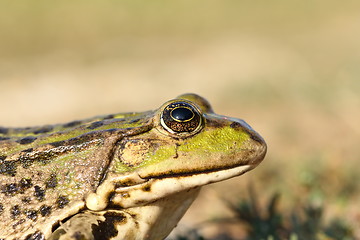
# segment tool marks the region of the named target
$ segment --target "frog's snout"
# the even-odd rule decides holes
[[[254,137],[252,135],[251,139],[253,140],[255,146],[254,148],[257,153],[255,157],[252,159],[251,164],[255,166],[257,166],[264,158],[266,154],[267,150],[267,145],[265,141],[259,135]]]
[[[243,143],[244,144],[240,146],[240,149],[244,150],[248,153],[243,153],[248,156],[247,161],[248,159],[248,164],[254,167],[256,167],[264,158],[266,154],[267,150],[267,145],[264,139],[255,131],[243,120],[234,118],[231,118],[232,122],[233,121],[230,125],[231,128],[238,132],[239,135],[244,135],[248,136],[248,140]]]

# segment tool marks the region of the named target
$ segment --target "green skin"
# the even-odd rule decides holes
[[[215,114],[206,100],[195,94],[186,94],[166,103],[157,110],[140,113],[126,113],[94,118],[61,125],[50,125],[36,128],[16,129],[0,128],[0,214],[3,220],[0,224],[0,239],[74,239],[164,239],[176,225],[197,195],[201,186],[240,175],[256,167],[264,158],[266,151],[266,145],[263,139],[243,121],[239,119],[226,117]],[[167,107],[178,102],[189,104],[195,116],[199,116],[198,126],[188,131],[174,131],[165,126],[163,116]]]

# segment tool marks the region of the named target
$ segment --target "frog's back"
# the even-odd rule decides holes
[[[20,128],[8,128],[0,127],[0,214],[2,218],[0,222],[0,239],[13,239],[17,238],[24,239],[41,239],[45,236],[50,234],[51,229],[56,227],[60,220],[74,214],[84,208],[84,195],[96,188],[103,176],[111,155],[111,146],[121,138],[128,134],[133,134],[140,129],[145,129],[148,123],[150,111],[146,113],[130,113],[111,115],[79,121],[75,121],[64,124],[48,125],[42,127]]]

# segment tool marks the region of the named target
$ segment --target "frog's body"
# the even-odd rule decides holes
[[[0,217],[0,239],[34,240],[51,239],[163,239],[170,233],[197,195],[201,186],[239,175],[257,166],[265,156],[266,146],[262,138],[242,120],[216,115],[206,100],[194,94],[186,94],[166,103],[159,110],[140,113],[118,114],[60,125],[31,128],[16,129],[0,128]]]

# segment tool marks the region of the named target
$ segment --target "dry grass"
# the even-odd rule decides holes
[[[359,239],[359,203],[360,117],[360,71],[358,65],[360,61],[359,1],[353,1],[260,1],[160,1],[109,1],[44,1],[0,2],[0,90],[1,126],[20,126],[63,122],[94,115],[124,111],[140,111],[156,108],[164,101],[184,92],[196,92],[208,98],[218,113],[243,118],[264,136],[269,146],[268,156],[259,168],[242,177],[207,188],[195,204],[203,207],[195,207],[185,217],[183,224],[191,225],[224,214],[226,206],[218,197],[229,199],[245,198],[248,183],[252,183],[257,191],[260,205],[265,205],[268,198],[275,192],[281,193],[280,211],[285,215],[290,215],[292,209],[301,204],[315,202],[324,207],[324,222],[339,216],[351,225]],[[221,228],[237,236],[242,231],[238,226],[211,226],[201,232],[207,237],[218,234]]]

